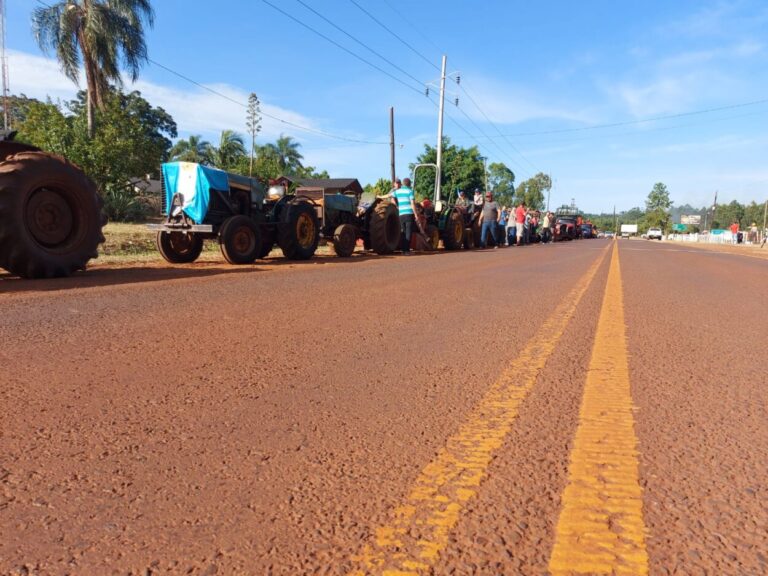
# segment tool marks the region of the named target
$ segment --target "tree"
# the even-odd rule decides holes
[[[514,203],[519,204],[522,200],[527,207],[538,210],[545,210],[545,202],[546,194],[552,187],[551,179],[549,175],[540,172],[531,178],[520,183],[517,187],[514,198]]]
[[[281,135],[276,142],[267,144],[259,149],[259,155],[272,156],[280,167],[282,175],[294,175],[298,173],[303,166],[301,162],[303,157],[297,149],[302,145],[289,136]]]
[[[660,227],[665,233],[671,218],[670,210],[672,205],[666,185],[658,181],[653,187],[647,198],[646,203],[645,224],[650,227]]]
[[[441,188],[443,192],[443,197],[450,199],[456,196],[458,189],[470,192],[476,188],[484,189],[484,167],[481,154],[476,146],[469,148],[464,148],[451,144],[449,137],[444,137],[443,144]],[[433,199],[434,195],[434,188],[435,172],[433,168],[419,169],[415,184],[415,193],[418,199],[428,198]],[[437,154],[436,147],[425,144],[424,151],[417,159],[416,163],[409,166],[412,171],[416,164],[436,164]]]
[[[511,205],[513,202],[515,191],[514,183],[515,179],[515,173],[502,163],[491,163],[488,167],[488,177],[490,189],[493,193],[496,200],[503,205]]]
[[[47,151],[63,155],[81,167],[96,183],[105,199],[105,207],[110,217],[120,219],[141,215],[144,207],[137,199],[131,183],[133,179],[147,175],[158,175],[161,162],[167,158],[172,138],[176,136],[176,125],[171,116],[161,109],[152,107],[138,92],[109,94],[105,98],[103,111],[96,111],[100,129],[91,139],[87,133],[87,96],[81,92],[76,100],[66,104],[69,115],[52,103],[31,103],[24,122],[19,127],[20,138]]]
[[[260,101],[255,93],[250,93],[248,101],[247,115],[246,122],[246,126],[251,137],[250,161],[249,166],[249,176],[253,176],[253,168],[255,153],[255,140],[256,136],[261,130]]]
[[[243,136],[231,130],[222,130],[220,138],[220,142],[218,147],[211,147],[209,150],[211,163],[219,169],[230,171],[234,169],[239,163],[242,158],[246,156],[246,151]]]
[[[169,154],[171,158],[176,161],[191,162],[209,165],[213,164],[213,148],[211,144],[203,139],[201,135],[192,135],[187,139],[181,139],[172,147]]]
[[[127,69],[131,80],[137,81],[141,65],[147,61],[147,52],[144,36],[145,21],[151,28],[154,22],[154,13],[149,0],[60,0],[52,5],[35,9],[32,18],[33,31],[38,44],[44,52],[54,51],[65,75],[79,85],[80,67],[85,69],[87,92],[87,135],[92,138],[94,134],[94,108],[104,110],[110,82],[121,85],[122,81],[120,70],[121,65]]]

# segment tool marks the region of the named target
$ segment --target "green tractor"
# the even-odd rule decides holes
[[[433,226],[437,233],[435,237],[440,239],[445,250],[458,250],[464,247],[474,247],[474,238],[471,227],[473,222],[467,220],[465,211],[455,205],[452,196],[447,203],[440,200],[433,203],[425,200],[422,204],[428,228]],[[436,164],[419,164],[414,167],[412,179],[415,187],[417,173],[420,168],[432,168],[437,170]],[[437,249],[437,243],[433,242],[433,247]]]
[[[101,229],[106,222],[102,209],[103,202],[95,184],[80,168],[61,157],[46,153],[33,146],[14,141],[15,132],[0,132],[0,266],[13,274],[26,278],[47,278],[68,276],[74,272],[85,268],[89,260],[98,256],[98,245],[105,241]]]
[[[319,221],[315,204],[307,199],[288,193],[285,186],[273,186],[268,189],[256,179],[229,173],[196,163],[172,162],[162,165],[163,209],[166,219],[162,224],[153,224],[148,227],[157,232],[157,247],[163,257],[170,263],[191,263],[199,257],[206,239],[217,240],[224,258],[231,264],[248,264],[268,255],[275,243],[280,247],[285,257],[294,260],[311,259],[317,248],[320,236]]]

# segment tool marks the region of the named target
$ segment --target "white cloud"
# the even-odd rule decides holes
[[[238,88],[227,85],[209,85],[208,87],[230,99],[226,99],[202,88],[195,87],[189,90],[165,86],[142,80],[125,88],[139,90],[152,105],[161,107],[171,114],[176,121],[180,132],[186,134],[200,133],[209,138],[216,136],[223,129],[233,129],[241,132],[245,130],[245,108],[235,102],[247,103],[248,93]],[[74,98],[79,88],[62,74],[56,61],[49,58],[17,51],[8,51],[9,73],[12,93],[40,99],[47,98],[67,100]],[[319,122],[293,111],[262,102],[261,111],[289,122],[316,130],[321,129]],[[298,139],[308,134],[271,118],[263,117],[259,139],[271,140],[288,131]]]

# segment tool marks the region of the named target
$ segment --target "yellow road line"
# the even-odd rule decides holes
[[[633,408],[630,387],[621,278],[618,249],[614,246],[606,289],[602,305],[569,466],[569,481],[563,494],[562,509],[557,526],[556,539],[549,565],[552,576],[579,574],[622,574],[643,575],[648,573],[648,559],[645,543],[645,528],[642,510],[642,490],[639,484],[637,441],[634,431]]]
[[[395,509],[389,523],[376,529],[373,541],[367,544],[359,555],[351,558],[360,569],[352,575],[379,574],[386,576],[414,576],[428,571],[448,543],[450,532],[458,522],[462,509],[477,492],[495,451],[501,447],[518,413],[518,408],[534,385],[539,373],[552,353],[607,253],[606,249],[540,327],[518,356],[505,370],[454,435],[450,437],[435,459],[422,470],[405,503]]]

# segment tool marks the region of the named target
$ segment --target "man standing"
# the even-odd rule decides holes
[[[524,226],[526,219],[526,209],[524,201],[521,200],[520,204],[518,206],[515,211],[516,231],[516,238],[517,246],[521,245],[524,232]]]
[[[415,221],[416,210],[414,192],[411,186],[411,182],[409,178],[402,179],[402,186],[393,190],[392,195],[396,200],[398,208],[401,227],[402,247],[402,251],[404,255],[410,255],[411,238]]]
[[[733,221],[731,225],[730,226],[730,230],[732,234],[732,241],[733,245],[738,243],[739,223],[737,221]]]
[[[478,221],[481,225],[481,247],[484,248],[487,246],[487,237],[489,230],[494,240],[494,249],[498,248],[499,242],[497,235],[497,231],[501,214],[499,208],[498,203],[494,201],[491,192],[486,192],[485,199],[480,217]]]
[[[542,224],[542,243],[548,243],[551,237],[550,232],[551,221],[550,218],[550,212],[547,211],[543,219]]]

